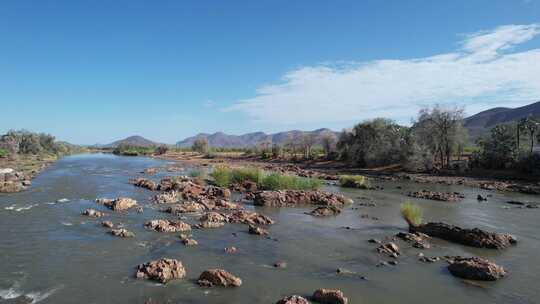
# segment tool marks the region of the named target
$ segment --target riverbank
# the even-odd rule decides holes
[[[54,155],[17,155],[16,157],[8,158],[0,158],[0,193],[8,193],[19,192],[26,189],[31,185],[31,180],[37,175],[58,159],[58,157]]]
[[[405,172],[400,166],[393,166],[371,169],[354,168],[342,162],[336,161],[314,160],[295,162],[279,159],[263,159],[259,157],[251,157],[245,156],[240,153],[215,153],[212,158],[208,158],[198,153],[192,152],[167,152],[154,158],[180,162],[196,166],[205,166],[219,164],[225,164],[235,166],[251,166],[279,172],[296,174],[300,176],[313,177],[329,180],[336,180],[339,175],[350,174],[363,175],[373,179],[384,180],[409,180],[417,183],[426,184],[462,185],[489,190],[516,192],[530,194],[540,194],[540,181],[523,176],[506,172],[471,171],[465,174],[451,171],[434,174]]]

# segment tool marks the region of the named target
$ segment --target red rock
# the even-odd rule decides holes
[[[177,279],[183,279],[186,275],[186,271],[180,260],[165,258],[138,265],[136,275],[137,279],[149,279],[157,281],[161,283],[166,283],[172,280]]]
[[[242,283],[241,279],[226,271],[222,269],[208,269],[203,272],[199,277],[198,284],[205,287],[219,286],[226,287],[239,287]]]
[[[319,303],[324,304],[347,304],[348,300],[344,295],[342,291],[335,289],[319,289],[314,292],[314,293],[312,297],[313,300]]]
[[[480,258],[476,257],[465,258],[461,257],[454,257],[449,259],[449,264],[448,269],[452,275],[465,279],[473,280],[492,281],[498,280],[506,275],[504,268],[496,264],[485,259]]]

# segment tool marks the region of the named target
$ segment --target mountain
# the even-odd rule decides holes
[[[213,134],[201,133],[191,137],[189,137],[180,141],[175,144],[179,147],[191,147],[197,138],[206,137],[210,146],[215,147],[233,148],[234,147],[252,147],[264,141],[270,141],[274,144],[282,145],[290,138],[293,136],[299,136],[305,134],[314,134],[318,139],[325,133],[329,132],[333,133],[337,136],[340,133],[325,128],[315,130],[313,131],[302,131],[296,130],[281,132],[273,134],[267,134],[263,132],[257,132],[240,135],[229,135],[222,132],[218,132]]]
[[[477,138],[488,132],[493,127],[498,124],[513,122],[525,117],[531,116],[540,117],[540,101],[528,105],[516,108],[511,108],[499,107],[490,109],[471,116],[465,119],[464,126],[468,129],[471,139]]]
[[[147,147],[158,146],[162,144],[147,139],[141,136],[135,135],[136,136],[131,136],[124,139],[118,140],[109,144],[101,146],[101,147],[106,148],[114,148],[121,144],[127,144],[132,146],[145,147]]]

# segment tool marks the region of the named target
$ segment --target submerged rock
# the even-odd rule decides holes
[[[84,210],[82,214],[86,216],[100,218],[98,217],[102,217],[106,215],[106,213],[98,211],[94,209],[89,208],[89,209]]]
[[[506,272],[504,268],[494,263],[482,258],[476,257],[465,258],[461,257],[454,257],[449,259],[449,264],[448,269],[452,275],[465,279],[473,280],[492,281],[497,280],[505,276]]]
[[[248,230],[249,234],[260,235],[267,235],[270,233],[267,230],[260,227],[255,227],[257,226],[250,225]]]
[[[222,269],[207,269],[199,276],[198,283],[200,286],[207,287],[219,286],[224,287],[239,287],[242,283],[241,279],[226,271]]]
[[[183,279],[186,275],[186,271],[180,260],[165,258],[157,260],[138,265],[137,268],[136,277],[139,279],[149,279],[157,281],[161,283],[166,283],[172,280],[177,279]]]
[[[229,247],[224,248],[224,252],[231,254],[235,253],[237,252],[237,248],[233,246]]]
[[[312,297],[313,300],[319,303],[324,304],[347,304],[348,300],[344,295],[342,291],[337,289],[319,289],[314,292],[314,293]]]
[[[401,239],[412,244],[413,247],[421,249],[427,249],[431,248],[431,246],[427,240],[431,238],[427,235],[419,232],[410,233],[400,232],[396,235],[396,237]]]
[[[342,195],[323,191],[285,190],[279,191],[263,191],[255,193],[254,200],[254,204],[259,206],[280,207],[289,207],[299,205],[317,205],[341,207],[347,204],[351,204],[352,200]]]
[[[191,226],[188,224],[179,220],[174,221],[163,219],[158,219],[156,220],[152,220],[144,224],[144,228],[155,230],[159,232],[182,232],[191,231]]]
[[[276,304],[309,304],[309,301],[306,299],[300,296],[296,295],[291,295],[293,296],[288,296],[283,298],[276,302]]]
[[[114,226],[113,222],[111,221],[104,221],[101,223],[103,227],[109,228],[113,228]]]
[[[387,254],[392,256],[396,256],[400,254],[400,250],[398,246],[394,243],[393,242],[389,242],[381,245],[377,248],[377,252]]]
[[[456,192],[435,192],[424,190],[421,191],[415,192],[410,192],[409,191],[408,196],[416,198],[435,200],[439,201],[456,202],[461,201],[464,197],[464,195],[460,193]]]
[[[183,237],[182,242],[185,246],[197,246],[198,244],[198,243],[195,239],[191,238],[184,238]]]
[[[503,234],[488,232],[477,228],[471,229],[465,229],[455,226],[442,223],[428,223],[415,226],[411,226],[410,231],[414,233],[420,232],[432,237],[440,238],[448,241],[479,248],[502,249],[517,243],[517,240],[512,236],[508,234]]]
[[[332,216],[334,216],[339,215],[342,211],[341,209],[335,206],[321,206],[323,207],[318,207],[309,213],[311,215],[319,217]]]
[[[125,238],[130,238],[135,236],[136,235],[132,232],[126,229],[120,228],[122,229],[112,229],[109,233],[113,235],[114,236]]]

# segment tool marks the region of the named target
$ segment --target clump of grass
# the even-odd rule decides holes
[[[231,169],[232,181],[232,183],[236,183],[241,184],[247,181],[251,181],[257,183],[257,184],[261,183],[262,180],[264,176],[264,172],[262,169],[254,167],[245,167],[243,168],[235,168]]]
[[[293,175],[286,175],[278,173],[268,173],[259,168],[252,167],[234,168],[223,166],[215,166],[211,174],[215,184],[221,187],[227,187],[233,184],[241,184],[247,181],[256,183],[259,189],[270,190],[312,190],[319,189],[322,185],[322,181],[318,179],[300,177]]]
[[[0,149],[0,158],[4,158],[8,156],[8,151],[4,149]]]
[[[285,175],[277,173],[271,173],[264,177],[260,186],[263,190],[314,190],[319,189],[322,185],[322,181],[318,179],[301,177],[296,176],[292,175]]]
[[[404,219],[409,225],[410,226],[417,226],[421,224],[422,222],[422,218],[423,212],[421,208],[421,207],[408,201],[407,201],[401,205],[401,214]]]
[[[339,183],[341,187],[356,188],[363,189],[367,189],[370,187],[368,179],[364,176],[360,175],[341,175],[339,178]]]
[[[211,175],[211,176],[214,180],[215,184],[221,187],[227,187],[231,185],[232,177],[232,169],[225,166],[217,166],[213,168]]]

